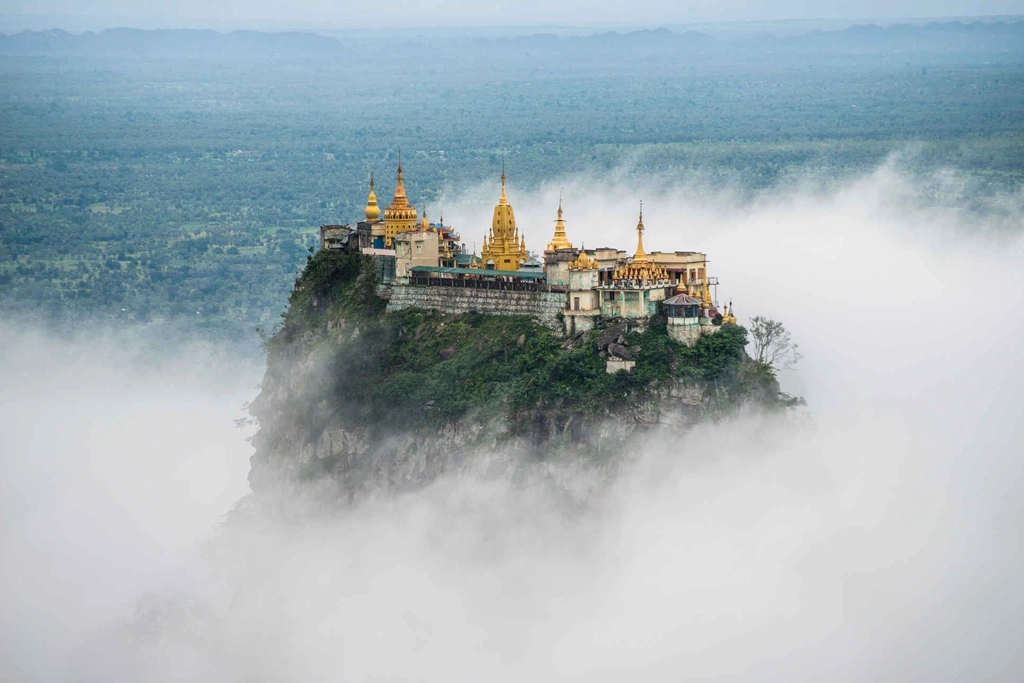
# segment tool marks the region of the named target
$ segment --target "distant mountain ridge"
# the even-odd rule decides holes
[[[981,47],[989,49],[1006,48],[1016,51],[1024,50],[1024,21],[1008,22],[984,22],[978,21],[967,23],[955,21],[951,22],[935,22],[920,26],[901,24],[885,27],[874,24],[858,24],[839,31],[829,31],[817,30],[790,41],[816,47],[862,46],[932,48],[947,50],[955,49],[959,50]]]
[[[895,52],[939,54],[959,53],[980,54],[1024,54],[1024,21],[1011,22],[943,22],[919,26],[904,24],[885,27],[871,24],[857,25],[834,31],[817,30],[796,36],[780,36],[767,33],[724,36],[694,31],[675,32],[666,28],[641,30],[623,33],[612,32],[560,38],[549,33],[502,39],[478,39],[475,44],[513,55],[524,52],[536,55],[573,55],[600,60],[612,55],[617,59],[644,55],[686,58],[703,56],[707,58],[732,57],[743,59],[759,58],[763,55],[789,54],[797,58],[812,54],[844,54],[883,55]]]
[[[902,50],[936,52],[962,51],[1024,53],[1024,20],[1005,22],[936,22],[923,25],[900,24],[889,26],[860,24],[836,31],[815,30],[799,36],[776,36],[769,32],[725,37],[694,31],[677,32],[664,28],[564,37],[544,33],[508,38],[478,38],[432,46],[433,51],[461,50],[460,45],[487,45],[503,52],[507,50],[557,54],[625,52],[702,53],[841,51],[879,51]],[[338,39],[311,32],[218,31],[205,29],[168,29],[152,30],[119,28],[76,34],[57,29],[0,35],[0,54],[29,56],[94,55],[257,55],[322,56],[346,52],[346,46]],[[422,49],[424,38],[401,40],[394,45],[395,53]]]
[[[262,52],[323,54],[343,51],[342,43],[336,39],[309,32],[291,32],[273,33],[253,31],[220,32],[206,29],[168,29],[150,30],[127,28],[115,28],[96,33],[73,34],[59,29],[43,31],[24,31],[11,35],[0,36],[0,53],[11,55],[64,55],[98,53],[117,54],[146,54],[219,53],[224,54]]]

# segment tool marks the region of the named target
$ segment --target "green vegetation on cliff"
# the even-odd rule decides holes
[[[787,404],[769,366],[749,360],[745,352],[747,333],[742,326],[728,325],[689,348],[668,337],[663,320],[653,319],[644,330],[622,331],[623,343],[636,358],[635,371],[608,374],[597,343],[605,329],[567,340],[529,318],[478,314],[450,315],[416,309],[385,313],[385,302],[376,295],[373,261],[367,257],[324,250],[311,257],[279,330],[267,340],[269,386],[300,385],[277,405],[286,424],[299,426],[310,444],[329,426],[407,431],[435,429],[460,420],[501,421],[507,434],[540,441],[572,424],[581,428],[596,419],[634,415],[638,406],[671,400],[673,386],[700,388],[700,413],[721,415],[750,402],[773,408]],[[266,406],[256,405],[257,417]]]

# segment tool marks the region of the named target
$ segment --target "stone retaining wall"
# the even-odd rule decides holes
[[[405,286],[397,285],[391,288],[387,311],[393,311],[416,308],[454,314],[475,312],[485,314],[515,316],[528,316],[550,327],[561,335],[565,331],[558,315],[566,305],[566,294],[557,292],[498,290],[435,286]]]
[[[569,310],[563,311],[565,332],[567,336],[574,337],[577,335],[595,328],[596,322],[600,315],[600,310]]]
[[[708,322],[694,323],[692,318],[687,319],[683,318],[668,318],[667,323],[667,330],[670,337],[678,342],[686,344],[689,347],[693,347],[702,335],[712,334],[718,331],[721,327],[713,325]]]

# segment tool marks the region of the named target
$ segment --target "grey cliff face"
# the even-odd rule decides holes
[[[253,441],[256,451],[251,460],[250,484],[257,493],[286,483],[321,478],[345,498],[420,487],[448,474],[471,473],[477,476],[511,478],[544,476],[566,491],[583,485],[589,489],[614,476],[634,445],[666,430],[683,431],[718,414],[704,385],[672,381],[660,392],[633,403],[625,410],[593,417],[563,412],[531,411],[514,424],[504,417],[485,416],[472,412],[456,420],[440,420],[425,427],[392,431],[385,425],[347,420],[344,405],[310,404],[308,397],[322,386],[323,360],[314,345],[305,342],[291,353],[271,357],[260,394],[250,407],[260,426]],[[420,409],[428,413],[434,408],[429,401]]]

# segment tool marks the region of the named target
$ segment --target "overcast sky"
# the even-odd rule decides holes
[[[135,0],[6,0],[1,14],[4,30],[57,26],[73,30],[121,25],[142,27],[287,28],[342,28],[358,26],[409,27],[566,24],[588,26],[621,27],[725,21],[751,21],[797,19],[880,19],[1024,14],[1024,0],[835,0],[826,4],[813,0],[571,0],[397,0],[380,4],[351,0],[165,0],[158,2],[139,2]]]

